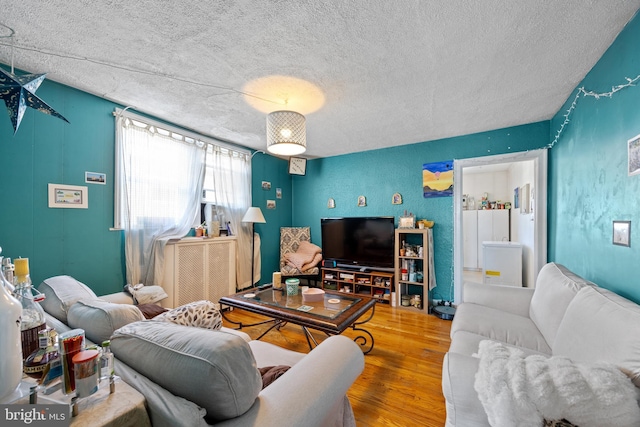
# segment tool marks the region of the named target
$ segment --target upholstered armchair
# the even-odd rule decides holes
[[[310,242],[310,227],[281,227],[280,232],[280,269],[283,279],[295,277],[317,281],[319,277],[319,264],[322,259],[321,248],[315,245]]]

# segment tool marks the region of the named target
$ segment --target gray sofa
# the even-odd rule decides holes
[[[451,329],[451,344],[443,362],[442,383],[447,413],[446,426],[474,427],[490,425],[487,414],[474,386],[480,363],[478,355],[480,343],[486,339],[506,344],[505,348],[521,350],[523,357],[543,355],[547,361],[551,356],[565,357],[576,363],[593,364],[606,361],[623,371],[633,381],[637,398],[640,385],[640,306],[614,293],[585,280],[558,264],[549,263],[540,270],[535,289],[465,283],[462,304],[458,305]]]
[[[247,334],[224,327],[217,331],[179,325],[164,321],[142,320],[130,297],[121,293],[98,298],[88,287],[68,276],[58,276],[44,281],[38,288],[47,296],[43,304],[49,324],[60,332],[79,327],[85,330],[88,341],[98,342],[106,337],[111,337],[116,374],[145,396],[148,412],[153,426],[278,426],[355,426],[355,420],[346,392],[365,367],[363,353],[357,344],[343,336],[329,337],[308,354],[293,352],[265,342],[251,340]],[[259,368],[279,365],[292,367],[263,390]]]

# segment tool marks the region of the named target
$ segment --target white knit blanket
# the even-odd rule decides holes
[[[479,344],[479,368],[476,375],[474,387],[493,427],[541,427],[545,420],[558,420],[565,419],[580,427],[640,427],[639,391],[627,376],[614,366],[607,364],[589,364],[575,363],[567,358],[536,355],[525,357],[523,351],[486,339]]]

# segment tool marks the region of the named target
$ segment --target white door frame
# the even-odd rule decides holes
[[[529,151],[509,154],[454,160],[454,247],[454,303],[459,305],[463,300],[463,259],[464,253],[463,248],[464,244],[462,226],[463,169],[467,167],[533,160],[534,164],[535,197],[536,201],[534,205],[534,285],[539,271],[547,263],[547,159],[548,153],[546,148]]]

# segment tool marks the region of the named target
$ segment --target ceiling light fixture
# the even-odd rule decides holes
[[[296,112],[295,111],[275,111],[267,115],[267,150],[273,154],[287,156],[292,156],[304,153],[306,150],[306,121],[304,116]]]

